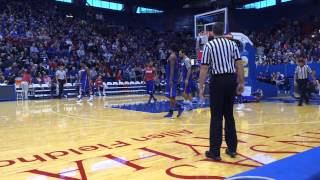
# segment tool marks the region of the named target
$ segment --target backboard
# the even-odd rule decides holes
[[[206,34],[208,33],[206,32],[212,32],[212,25],[217,22],[220,22],[224,23],[225,27],[225,35],[228,31],[228,9],[226,8],[222,8],[224,9],[220,9],[204,13],[195,15],[194,18],[194,36],[196,39],[199,35]]]

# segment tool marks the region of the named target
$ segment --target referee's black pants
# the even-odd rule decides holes
[[[58,79],[59,93],[59,98],[61,98],[63,94],[64,90],[64,85],[66,82],[66,80],[64,79]]]
[[[308,90],[308,79],[297,79],[298,89],[299,89],[300,97],[299,104],[302,104],[304,99],[306,103],[309,103]]]
[[[228,148],[230,152],[236,152],[237,148],[237,137],[234,117],[233,114],[234,99],[236,94],[237,78],[236,74],[224,74],[220,75],[212,75],[210,83],[210,107],[211,113],[210,136],[210,147],[209,151],[216,155],[220,155],[220,149],[222,144],[223,116],[225,120],[225,140],[227,144]]]

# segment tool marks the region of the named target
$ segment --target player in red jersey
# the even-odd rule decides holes
[[[101,96],[102,95],[101,90],[102,90],[104,96],[104,86],[103,82],[102,77],[103,76],[99,75],[94,84],[95,84],[95,86],[99,96]]]
[[[154,96],[154,85],[156,73],[156,69],[154,68],[153,63],[151,60],[148,65],[145,69],[145,77],[147,92],[150,96],[149,95],[149,99],[148,103],[151,103],[152,98],[153,99],[155,103],[157,100]]]

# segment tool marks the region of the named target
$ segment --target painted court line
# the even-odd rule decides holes
[[[88,118],[97,122],[104,122],[123,123],[128,123],[145,124],[164,125],[174,125],[176,121],[174,121],[175,119],[169,121],[173,121],[171,122],[157,122],[137,121],[133,121],[115,120],[117,121],[99,119],[95,118],[94,117],[90,115],[85,117],[72,114],[69,113],[68,115],[57,112],[53,110],[52,111],[52,112],[61,116],[75,118],[83,119],[87,120]],[[250,126],[255,126],[274,125],[290,125],[309,124],[316,124],[320,123],[320,121],[311,121],[307,122],[303,122],[287,123],[277,123],[257,124],[247,124]],[[181,124],[178,125],[195,126],[208,126],[209,123],[183,123]],[[105,115],[101,118],[106,118],[115,117],[115,115],[111,115],[107,116]],[[145,112],[141,112],[132,110],[130,110],[139,113],[143,113]],[[161,118],[161,120],[168,120],[170,119]],[[146,113],[149,114],[157,114],[155,113]],[[150,121],[153,120],[155,119],[150,119]],[[105,109],[103,108],[98,108],[101,109]],[[205,108],[203,109],[207,109],[209,108]],[[130,116],[132,115],[128,115],[128,117]],[[124,115],[119,115],[122,116]]]

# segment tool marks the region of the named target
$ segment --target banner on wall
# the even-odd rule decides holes
[[[254,82],[256,79],[256,67],[255,60],[256,50],[252,41],[247,36],[242,33],[236,32],[231,32],[230,34],[232,39],[236,41],[238,44],[241,57],[243,62],[244,68],[244,72],[246,80],[247,86],[251,86],[252,87],[254,86]],[[251,88],[254,89],[256,88]]]

